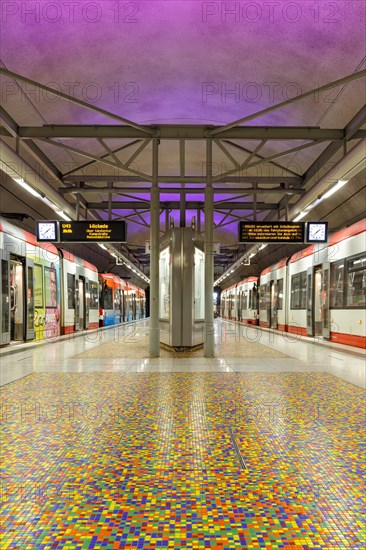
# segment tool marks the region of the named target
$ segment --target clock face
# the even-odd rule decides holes
[[[307,229],[307,242],[327,242],[327,222],[308,222]]]
[[[49,241],[53,242],[57,241],[57,222],[53,221],[51,222],[38,222],[37,227],[37,240],[42,241]]]

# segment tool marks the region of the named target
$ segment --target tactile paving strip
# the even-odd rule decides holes
[[[34,374],[4,387],[2,407],[2,548],[73,549],[99,548],[118,549],[246,549],[361,549],[365,541],[361,513],[364,507],[364,486],[362,482],[365,461],[362,455],[364,408],[364,391],[329,375],[314,373],[180,373],[135,375],[120,373],[70,373],[66,374]],[[238,450],[245,461],[245,470],[238,463]],[[231,434],[235,435],[238,449],[234,449]]]

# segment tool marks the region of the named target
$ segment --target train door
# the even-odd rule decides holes
[[[322,330],[322,336],[327,339],[331,338],[330,337],[330,310],[329,306],[330,280],[330,265],[328,262],[324,262],[322,268],[322,287],[321,291],[322,299],[322,319],[323,323]]]
[[[19,257],[11,254],[10,259],[10,339],[14,341],[28,341],[35,339],[34,322],[34,262],[26,258]]]
[[[86,276],[84,279],[84,328],[88,330],[89,324],[90,301],[90,284],[89,280]]]
[[[83,277],[79,277],[77,281],[78,291],[77,293],[78,297],[79,304],[78,313],[78,326],[77,330],[84,330],[85,328],[85,320],[86,322],[85,315],[85,278]]]
[[[265,294],[264,299],[265,297],[265,301],[266,315],[267,319],[266,319],[268,328],[269,327],[271,327],[272,321],[272,281],[265,284],[264,290]]]
[[[322,271],[320,266],[317,266],[314,271],[314,293],[313,291],[314,299],[314,336],[322,336],[323,330],[322,305]]]
[[[79,284],[79,280],[77,276],[75,278],[75,308],[74,319],[75,331],[81,330],[80,329],[80,296],[79,292],[80,292]]]
[[[26,298],[26,302],[25,335],[25,340],[33,340],[35,337],[35,333],[34,320],[35,316],[34,297],[34,262],[26,258],[25,263],[25,285],[27,292]]]
[[[0,345],[10,343],[10,257],[9,253],[2,250],[0,250],[1,273],[0,282],[0,291],[1,297],[0,308],[1,332]]]
[[[242,319],[242,304],[243,298],[242,293],[240,290],[238,293],[238,308],[237,319],[240,323]]]
[[[313,303],[313,298],[314,300],[313,291],[313,267],[308,268],[306,276],[307,276],[306,291],[306,308],[307,330],[307,336],[314,336],[314,326]]]
[[[136,308],[136,295],[135,292],[132,296],[132,315],[133,315],[132,319],[135,320],[137,319],[136,314],[137,313]]]
[[[124,319],[124,307],[125,309],[124,302],[124,293],[122,289],[122,287],[119,292],[120,294],[120,299],[119,303],[121,318],[121,323],[123,323]]]
[[[270,283],[270,313],[269,326],[272,328],[277,329],[278,323],[278,288],[277,281],[273,280]]]
[[[121,289],[121,322],[125,322],[126,320],[126,295],[123,289]]]

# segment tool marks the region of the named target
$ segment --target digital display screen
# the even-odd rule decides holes
[[[304,243],[304,230],[305,224],[302,222],[239,222],[239,243]]]
[[[60,222],[60,242],[77,242],[81,243],[90,242],[126,242],[126,221],[72,221],[68,222]]]

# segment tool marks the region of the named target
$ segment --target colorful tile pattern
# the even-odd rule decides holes
[[[362,480],[365,462],[362,452],[364,441],[364,394],[361,390],[330,375],[318,373],[171,373],[167,374],[83,373],[33,374],[3,388],[2,417],[2,548],[73,549],[101,548],[116,549],[267,549],[362,549],[365,541],[364,525],[361,518],[365,495]],[[229,427],[232,429],[247,468],[241,469],[231,441]]]

